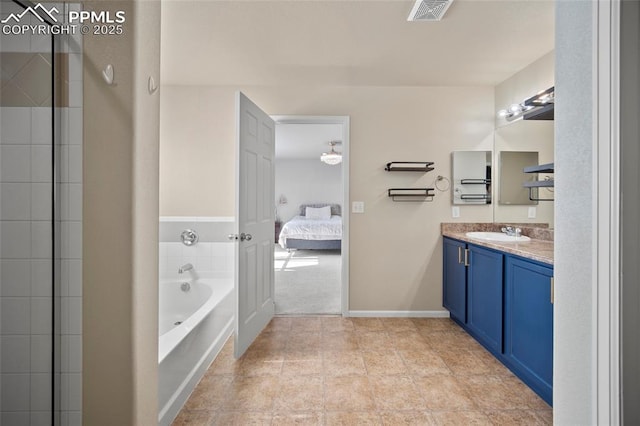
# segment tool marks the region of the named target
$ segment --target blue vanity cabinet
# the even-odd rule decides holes
[[[503,253],[477,246],[473,244],[468,244],[467,299],[467,326],[470,332],[484,345],[496,353],[502,353],[503,319]]]
[[[450,312],[450,316],[462,323],[466,323],[466,314],[467,306],[466,301],[467,297],[466,293],[467,289],[466,280],[467,271],[464,261],[466,246],[463,242],[444,237],[443,240],[443,306]]]
[[[552,404],[553,348],[553,270],[551,266],[513,256],[507,256],[505,271],[505,339],[504,356],[511,369],[526,383],[548,403]]]

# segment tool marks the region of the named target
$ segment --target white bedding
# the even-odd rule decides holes
[[[286,239],[292,239],[315,240],[342,240],[342,216],[334,215],[329,219],[324,220],[318,219],[309,219],[303,216],[296,216],[292,219],[283,225],[279,238],[279,244],[286,249]]]

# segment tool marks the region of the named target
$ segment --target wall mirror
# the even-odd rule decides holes
[[[452,151],[453,175],[452,196],[453,204],[491,204],[492,195],[491,188],[492,164],[492,151]]]
[[[495,154],[494,163],[498,165],[497,169],[501,169],[501,153],[506,152],[537,152],[537,163],[528,164],[524,166],[532,166],[538,164],[552,163],[554,159],[554,121],[519,120],[497,128],[494,134],[494,150]],[[494,187],[494,194],[500,201],[493,203],[494,222],[528,222],[547,223],[553,228],[553,201],[530,202],[528,189],[522,188],[528,203],[524,204],[502,203],[501,180],[500,170],[496,171]],[[553,198],[553,188],[540,188],[539,193],[540,198]],[[520,179],[516,183],[521,187],[526,178]],[[546,176],[542,174],[536,177],[542,181]],[[532,174],[528,179],[535,179],[537,174]]]
[[[499,151],[499,171],[498,169],[499,180],[498,203],[506,205],[534,205],[538,202],[530,199],[529,190],[523,186],[524,182],[536,180],[535,174],[524,174],[523,168],[538,165],[538,152],[524,151]]]

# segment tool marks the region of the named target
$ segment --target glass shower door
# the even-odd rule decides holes
[[[60,327],[57,319],[59,310],[59,264],[59,257],[55,242],[57,213],[54,172],[58,169],[54,165],[57,126],[55,109],[57,100],[55,85],[56,70],[55,39],[50,35],[8,34],[3,30],[0,36],[0,61],[1,75],[0,98],[0,425],[59,425],[59,401],[57,389],[60,382]],[[37,23],[33,12],[14,2],[2,0],[0,4],[0,15],[4,24],[16,21]]]

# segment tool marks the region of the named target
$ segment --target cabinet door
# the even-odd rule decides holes
[[[478,340],[497,353],[502,352],[503,284],[503,255],[494,251],[469,244],[468,273],[468,306],[467,323],[469,328]]]
[[[505,354],[511,364],[521,372],[521,378],[550,404],[552,400],[553,352],[553,312],[551,278],[553,274],[552,268],[536,263],[508,256],[506,261],[505,302]]]
[[[466,247],[465,243],[447,238],[444,238],[443,245],[443,305],[450,313],[452,317],[463,323],[466,323],[466,268],[464,264],[464,251]]]

